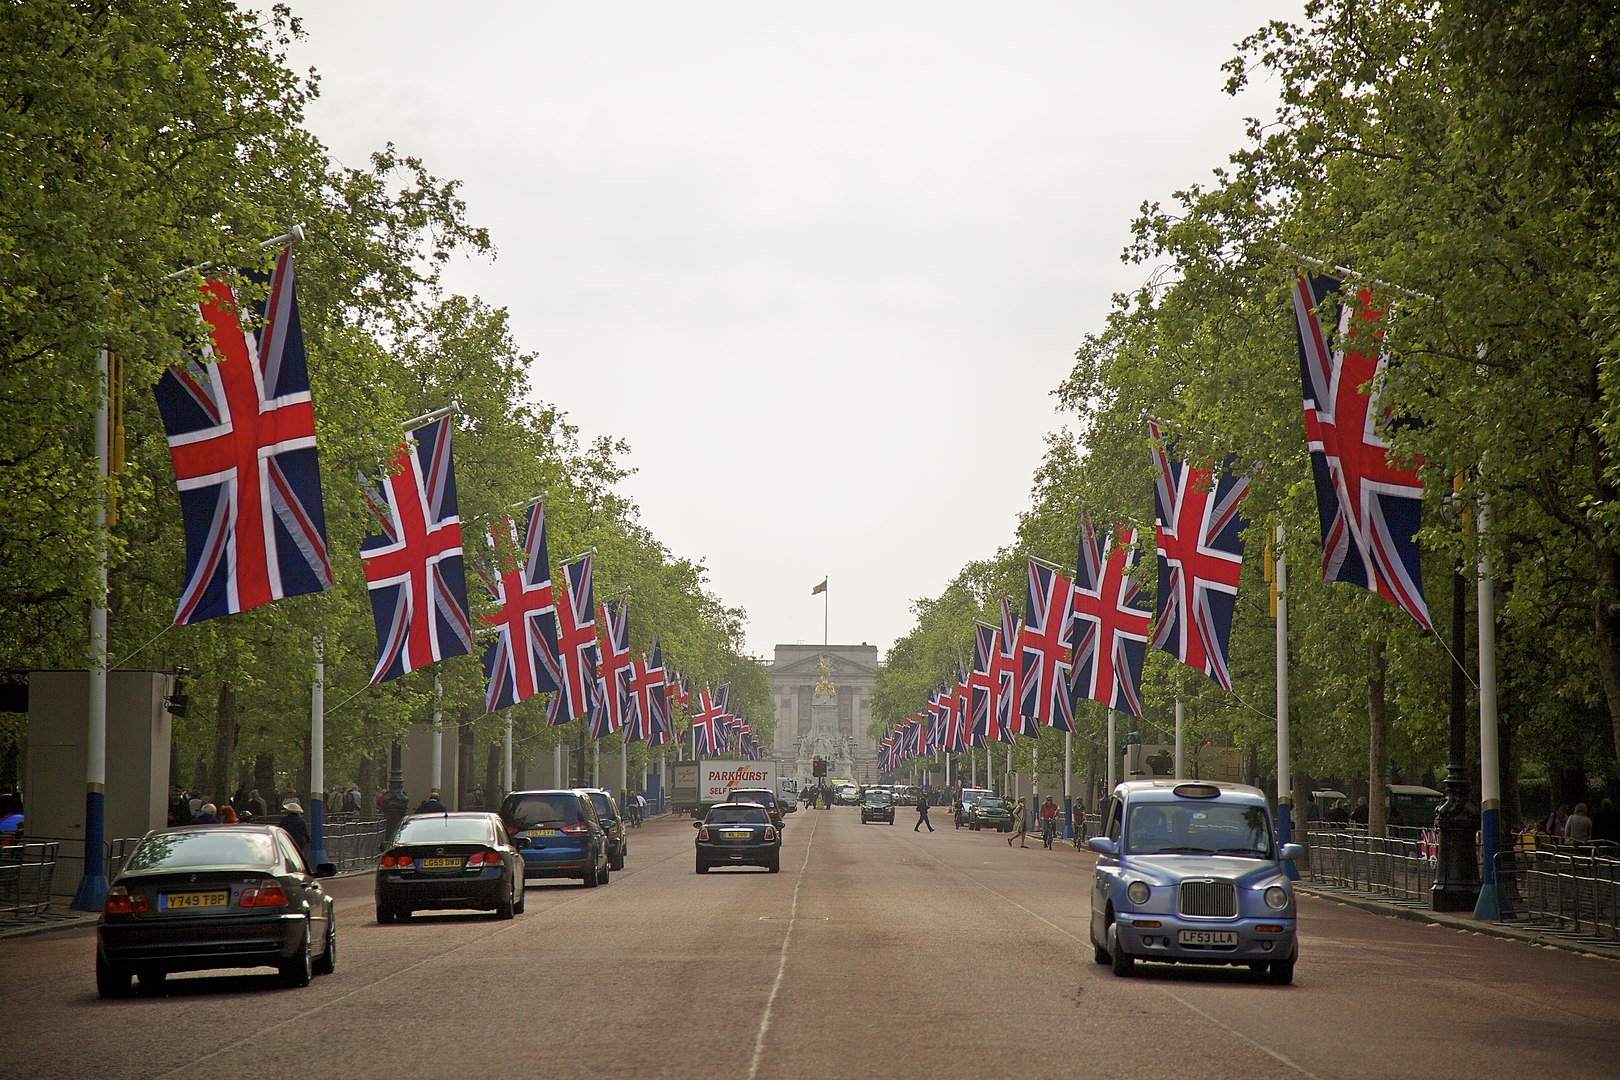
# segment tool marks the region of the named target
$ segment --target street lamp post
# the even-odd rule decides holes
[[[405,791],[403,779],[402,752],[400,744],[396,741],[391,744],[388,786],[383,798],[384,844],[392,839],[409,810],[409,799]]]
[[[1460,566],[1452,569],[1451,672],[1449,711],[1449,759],[1443,789],[1446,798],[1436,810],[1435,825],[1439,840],[1435,881],[1431,892],[1431,909],[1438,911],[1473,911],[1480,895],[1475,846],[1476,816],[1467,806],[1470,789],[1465,763],[1468,725],[1466,713],[1467,687],[1462,661],[1466,648],[1466,585]]]

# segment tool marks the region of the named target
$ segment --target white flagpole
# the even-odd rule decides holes
[[[309,795],[310,809],[311,861],[316,867],[327,860],[324,847],[324,800],[325,790],[324,755],[324,641],[318,636],[314,642],[314,665],[311,700],[310,790]]]
[[[1287,583],[1284,550],[1284,527],[1279,522],[1275,531],[1275,580],[1277,600],[1276,627],[1277,789],[1277,819],[1280,844],[1292,843],[1293,821],[1291,763],[1291,739],[1289,709],[1289,676],[1287,662]],[[1298,880],[1298,870],[1293,861],[1287,861],[1283,867],[1291,879]]]
[[[431,749],[431,789],[443,792],[442,777],[443,754],[442,739],[442,684],[440,672],[435,667],[433,690],[433,702]]]
[[[1184,765],[1184,703],[1178,696],[1175,703],[1174,762],[1174,773],[1176,778],[1180,779],[1186,776]]]
[[[89,672],[86,756],[86,787],[84,856],[81,880],[71,906],[74,911],[102,912],[108,891],[104,862],[106,753],[108,612],[107,603],[108,576],[106,495],[109,470],[109,396],[110,356],[104,347],[97,354],[98,386],[94,419],[94,445],[97,461],[98,488],[93,509],[97,585],[90,611]]]
[[[1479,502],[1476,528],[1479,536],[1477,599],[1481,781],[1481,836],[1482,884],[1474,915],[1475,919],[1497,919],[1508,906],[1496,876],[1495,858],[1499,845],[1499,824],[1501,793],[1498,730],[1494,589],[1492,564],[1487,543],[1491,514],[1489,501],[1482,495]]]
[[[1106,772],[1107,791],[1104,798],[1111,798],[1117,782],[1117,764],[1116,723],[1114,710],[1110,709],[1107,712],[1107,744],[1108,760]]]

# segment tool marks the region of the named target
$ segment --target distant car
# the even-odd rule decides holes
[[[509,838],[499,816],[489,812],[461,812],[407,816],[381,857],[375,881],[376,921],[384,924],[407,918],[416,910],[474,909],[494,911],[498,918],[509,919],[524,909],[524,867],[520,849],[529,846],[528,837]]]
[[[921,786],[896,785],[893,789],[894,793],[894,801],[896,805],[911,806],[917,805],[921,798]]]
[[[892,826],[895,822],[895,808],[892,796],[888,790],[874,787],[866,790],[862,797],[860,805],[862,825],[872,821],[885,821]]]
[[[697,873],[704,874],[714,867],[724,865],[753,865],[765,867],[770,873],[780,873],[781,831],[764,807],[755,802],[719,803],[710,807],[704,819],[693,823],[697,831],[695,843],[695,868]]]
[[[607,834],[588,795],[577,788],[512,792],[503,799],[499,813],[503,825],[512,839],[526,838],[529,844],[521,849],[525,879],[564,877],[578,877],[588,888],[608,882],[610,869],[607,853]]]
[[[959,805],[955,813],[956,825],[960,826],[970,824],[971,807],[981,797],[993,795],[992,789],[966,787],[961,790]]]
[[[861,790],[859,786],[851,783],[836,786],[833,790],[833,805],[859,805]]]
[[[334,971],[337,941],[333,901],[316,879],[335,875],[335,866],[323,862],[311,873],[288,833],[273,825],[215,825],[160,829],[143,836],[114,878],[98,923],[95,968],[98,993],[104,998],[128,995],[135,974],[143,992],[159,991],[169,973],[222,968],[276,967],[284,986],[307,986],[313,975]]]
[[[607,851],[610,870],[618,871],[624,868],[628,847],[628,824],[614,796],[606,790],[597,788],[582,789],[590,798],[607,836]]]
[[[784,810],[772,790],[763,788],[753,789],[738,788],[729,792],[726,797],[727,803],[748,802],[756,804],[765,808],[775,827],[779,830],[784,827]]]
[[[992,828],[999,832],[1011,832],[1013,828],[1012,814],[1015,808],[1011,801],[992,795],[984,795],[975,800],[969,813],[968,827],[975,831]]]
[[[1304,854],[1298,844],[1276,845],[1266,796],[1258,789],[1238,784],[1159,779],[1131,781],[1118,785],[1104,815],[1104,835],[1089,839],[1088,846],[1099,855],[1091,901],[1090,934],[1096,962],[1111,965],[1115,976],[1131,975],[1136,961],[1247,966],[1278,984],[1291,983],[1297,956],[1295,897],[1282,862]]]

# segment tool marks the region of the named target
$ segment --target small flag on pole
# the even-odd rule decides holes
[[[824,578],[824,580],[813,588],[811,595],[816,595],[826,592],[828,587],[828,579]]]

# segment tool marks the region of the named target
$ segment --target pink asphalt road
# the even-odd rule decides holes
[[[1086,930],[1093,857],[1067,847],[1010,849],[1001,835],[953,830],[942,813],[934,834],[912,832],[914,814],[902,813],[896,826],[861,824],[853,807],[790,815],[780,875],[749,869],[693,873],[693,831],[684,819],[660,819],[632,833],[628,867],[596,890],[565,882],[530,885],[527,912],[509,923],[474,914],[423,914],[400,926],[375,923],[368,875],[336,880],[340,941],[337,971],[302,990],[279,989],[270,973],[172,976],[163,996],[101,1002],[94,991],[92,933],[82,929],[0,941],[0,1077],[224,1077],[244,1076],[419,1077],[786,1078],[1219,1077],[1613,1077],[1620,1073],[1620,963],[1407,921],[1307,897],[1302,903],[1301,956],[1293,987],[1272,987],[1237,969],[1143,967],[1126,980],[1093,963]]]

